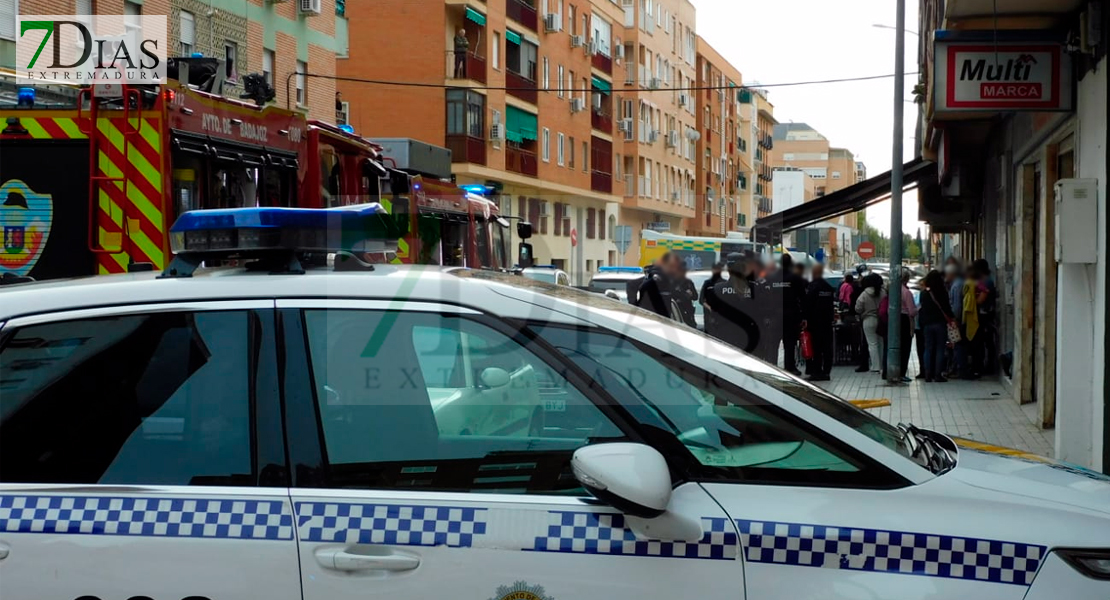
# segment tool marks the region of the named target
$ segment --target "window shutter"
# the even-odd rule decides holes
[[[15,40],[16,20],[16,0],[0,0],[0,38]]]

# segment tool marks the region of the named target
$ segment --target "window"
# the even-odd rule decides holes
[[[190,12],[182,10],[180,13],[180,51],[182,56],[188,57],[194,52],[195,44],[195,20],[194,15]]]
[[[467,90],[454,89],[447,91],[446,101],[447,107],[447,135],[465,135],[478,138],[484,138],[485,95]]]
[[[542,160],[545,162],[550,162],[550,132],[548,128],[544,128],[542,131]]]
[[[563,133],[557,133],[557,163],[560,167],[565,165],[565,137]]]
[[[32,325],[16,330],[0,351],[0,380],[5,381],[0,400],[0,482],[33,483],[255,486],[251,447],[253,394],[276,381],[255,388],[254,362],[267,320],[247,311],[228,312],[170,312],[97,318]]]
[[[305,319],[318,407],[329,464],[330,487],[344,488],[409,489],[479,492],[552,493],[583,494],[569,469],[572,451],[592,441],[622,439],[622,433],[583,393],[571,371],[514,330],[502,329],[501,323],[431,313],[333,310],[308,310]]]
[[[237,49],[237,43],[228,40],[225,44],[225,78],[231,82],[236,82],[238,78]]]
[[[549,58],[545,57],[543,59],[542,78],[542,86],[545,90],[549,89],[550,85]]]
[[[589,172],[589,162],[588,143],[584,141],[582,143],[582,168],[583,172]]]
[[[124,16],[125,32],[141,37],[142,23],[141,25],[142,6],[140,3],[129,0],[124,1]]]
[[[275,54],[273,50],[269,49],[263,49],[262,60],[262,72],[265,79],[268,84],[273,85],[273,73],[275,58]]]
[[[838,171],[833,171],[831,174],[831,178],[834,179],[840,179],[842,174]]]
[[[576,148],[575,139],[572,137],[570,137],[568,143],[569,154],[568,161],[568,167],[572,169],[575,167],[575,162]]]
[[[93,0],[76,0],[75,7],[75,15],[94,15],[93,6]],[[0,18],[3,18],[7,14],[4,10],[0,10]],[[1,6],[6,6],[0,3]]]
[[[532,82],[536,81],[537,73],[538,47],[514,32],[508,30],[507,34],[508,40],[506,47],[506,66],[508,70]]]
[[[564,91],[564,67],[560,64],[557,69],[558,79],[557,84],[558,88],[557,94],[558,98],[563,98],[565,94]]]
[[[296,64],[297,71],[296,82],[296,103],[300,106],[306,106],[307,102],[306,82],[307,64],[303,61],[297,61]]]
[[[501,33],[495,31],[493,34],[493,42],[491,62],[493,69],[500,69]]]
[[[748,392],[732,386],[723,378],[606,331],[565,328],[544,323],[531,328],[589,375],[599,387],[612,395],[639,423],[670,433],[689,450],[705,478],[769,484],[798,483],[809,485],[859,485],[871,487],[893,487],[902,483],[900,478],[834,438]],[[776,375],[771,385],[829,415],[902,453],[898,430],[842,401]],[[748,373],[758,378],[764,371]]]

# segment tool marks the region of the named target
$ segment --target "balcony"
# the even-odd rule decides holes
[[[538,162],[537,155],[533,152],[511,146],[507,146],[506,151],[505,169],[509,171],[533,177],[538,176]]]
[[[612,76],[612,58],[600,53],[595,53],[592,57],[592,65],[606,74]]]
[[[506,82],[507,92],[511,95],[519,99],[532,104],[537,104],[538,100],[538,96],[537,85],[535,81],[508,69],[506,72]],[[511,3],[516,0],[508,0]]]
[[[537,31],[538,20],[537,11],[534,5],[526,0],[506,0],[506,13],[507,17],[534,31]]]
[[[772,203],[771,198],[766,197],[761,195],[757,197],[757,209],[761,216],[771,213],[772,209]]]
[[[467,53],[466,59],[461,71],[457,70],[458,65],[455,64],[454,52],[447,52],[447,79],[469,80],[483,84],[487,83],[487,63],[485,58],[472,52]]]
[[[635,176],[631,174],[627,174],[623,176],[625,186],[624,195],[626,197],[632,197],[636,195]]]
[[[484,139],[467,135],[446,135],[446,146],[451,150],[453,163],[470,163],[482,165],[486,165],[486,151],[487,145]]]
[[[591,189],[594,191],[610,194],[612,193],[612,174],[594,170],[591,173]]]
[[[591,112],[591,122],[593,129],[598,130],[607,134],[611,135],[613,130],[613,123],[612,116],[602,111],[595,110]]]

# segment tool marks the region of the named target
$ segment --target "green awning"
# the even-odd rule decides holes
[[[519,45],[521,44],[521,36],[518,34],[510,30],[506,30],[505,35],[506,41]]]
[[[521,110],[509,105],[506,109],[506,138],[512,142],[521,143],[525,140],[538,140],[538,120],[536,115]]]
[[[467,19],[474,22],[480,26],[486,26],[486,17],[481,13],[467,6],[465,10]]]
[[[611,84],[595,76],[591,78],[593,87],[605,94],[611,94]]]

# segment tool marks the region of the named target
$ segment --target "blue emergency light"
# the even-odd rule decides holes
[[[343,131],[349,134],[354,134],[355,130],[354,130],[353,126],[346,124],[340,124],[342,125],[338,125],[338,128]]]
[[[643,271],[642,267],[625,266],[603,266],[598,269],[598,273],[621,273],[642,274]]]
[[[170,229],[171,250],[177,255],[167,272],[177,272],[178,276],[187,275],[203,261],[223,258],[246,259],[262,259],[275,256],[288,257],[306,254],[396,252],[397,242],[401,235],[393,217],[377,202],[329,209],[310,209],[273,207],[197,210],[183,213]]]
[[[465,184],[458,187],[470,193],[482,196],[486,196],[493,192],[493,188],[483,184]]]

